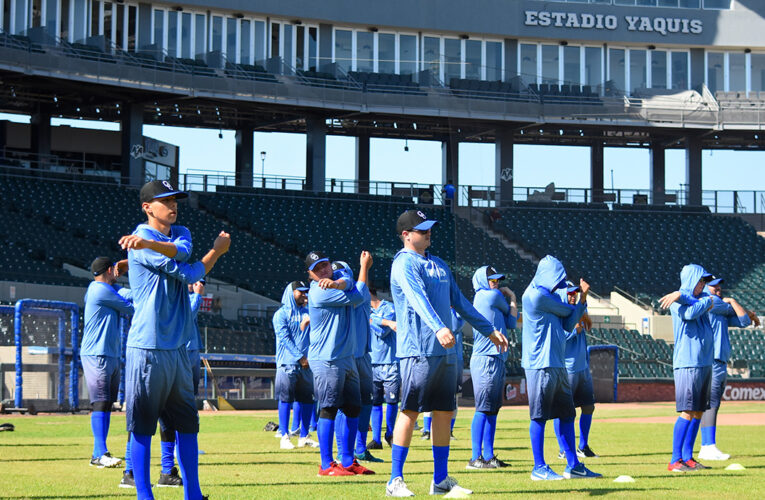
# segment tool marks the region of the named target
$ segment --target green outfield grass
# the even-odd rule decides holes
[[[464,467],[470,456],[469,427],[473,411],[467,408],[460,411],[450,455],[450,471],[463,486],[475,489],[475,498],[549,498],[554,493],[562,493],[567,498],[596,497],[623,498],[742,498],[765,499],[765,421],[756,426],[722,426],[718,428],[718,446],[734,456],[729,462],[709,462],[714,469],[697,473],[671,474],[665,469],[670,456],[672,423],[624,423],[611,421],[621,417],[674,416],[672,404],[600,406],[596,411],[590,443],[601,458],[588,461],[588,467],[606,476],[599,480],[574,480],[554,482],[532,482],[529,478],[532,462],[528,432],[528,416],[526,407],[504,408],[498,418],[497,454],[513,466],[501,471],[467,472]],[[347,478],[317,478],[318,450],[281,451],[272,433],[261,431],[268,420],[276,420],[276,411],[251,413],[206,413],[201,415],[200,447],[207,453],[199,457],[202,489],[212,500],[237,499],[382,498],[390,470],[390,449],[375,452],[387,462],[372,466],[378,475]],[[89,415],[57,415],[29,417],[0,416],[0,421],[13,422],[17,431],[0,433],[0,498],[73,499],[134,498],[134,490],[117,489],[123,469],[96,469],[87,465],[92,448]],[[418,496],[426,494],[433,473],[430,445],[417,437],[413,442],[405,470],[406,483]],[[124,414],[113,415],[109,444],[112,454],[124,456]],[[557,448],[551,425],[547,425],[546,460],[560,474],[565,463],[557,459]],[[724,403],[721,414],[765,412],[764,403]],[[159,436],[153,442],[152,480],[156,482],[159,472]],[[182,489],[158,489],[155,494],[158,499],[183,499]],[[629,474],[637,481],[631,484],[613,483],[614,477]],[[745,471],[724,471],[730,462],[745,465]]]

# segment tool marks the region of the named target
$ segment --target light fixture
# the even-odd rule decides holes
[[[567,46],[568,44],[568,42],[564,40],[562,41],[561,41],[558,43],[562,46]]]
[[[218,138],[221,139],[223,139],[222,129],[220,130],[219,131]]]
[[[404,152],[408,152],[409,151],[408,142],[408,138],[406,139],[405,140]]]
[[[376,27],[369,27],[368,30],[373,33],[378,32],[378,28]]]
[[[261,151],[260,154],[261,160],[265,160],[266,156],[266,151]]]

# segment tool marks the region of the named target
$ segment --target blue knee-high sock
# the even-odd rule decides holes
[[[544,438],[545,420],[541,419],[538,419],[530,421],[530,436],[535,468],[546,465],[544,458]]]
[[[431,428],[431,425],[432,417],[426,417],[428,416],[424,417],[424,426],[423,430],[426,432],[430,432]]]
[[[106,445],[105,422],[105,412],[93,411],[91,414],[91,426],[94,439],[93,455],[94,459],[103,456],[107,451]]]
[[[581,414],[580,417],[579,427],[580,429],[579,448],[583,449],[588,446],[588,442],[589,434],[592,422],[593,416],[592,414]]]
[[[313,407],[314,408],[314,412],[312,413],[310,422],[309,427],[309,429],[313,429],[316,430],[318,425],[319,413],[320,409],[318,404],[315,401]]]
[[[392,436],[395,426],[396,420],[398,413],[398,404],[389,404],[386,408],[386,431],[385,436]]]
[[[563,438],[563,450],[566,455],[566,459],[569,467],[573,468],[579,463],[575,448],[575,437],[574,419],[560,420],[560,432]]]
[[[327,469],[334,460],[333,455],[333,442],[335,427],[335,419],[319,418],[317,424],[317,434],[320,447],[321,469]]]
[[[104,442],[105,442],[107,437],[108,437],[110,425],[111,410],[107,412],[103,412],[105,413],[104,418]],[[105,448],[108,453],[108,447],[105,443]]]
[[[560,419],[554,419],[553,421],[555,436],[556,434],[557,441],[559,445],[559,452],[563,454],[564,446],[564,439],[561,433],[560,426]]]
[[[671,463],[675,463],[682,458],[683,442],[684,444],[685,437],[691,422],[679,416],[675,424],[673,434],[673,450]]]
[[[392,456],[391,460],[392,464],[392,468],[390,480],[389,482],[398,477],[403,477],[403,468],[409,451],[409,447],[399,446],[393,443],[392,448]]]
[[[202,498],[198,475],[198,435],[194,433],[189,434],[176,432],[176,438],[178,445],[178,461],[180,468],[183,481],[184,493],[184,500],[201,500]]]
[[[301,420],[301,405],[299,402],[295,401],[292,406],[293,413],[292,418],[291,434],[298,430]]]
[[[434,464],[434,471],[433,480],[435,484],[438,484],[446,478],[448,474],[448,466],[449,446],[433,446],[432,449]]]
[[[292,404],[290,403],[280,401],[278,407],[279,428],[279,432],[283,435],[288,434],[289,430],[289,422],[290,412],[292,408]]]
[[[454,432],[453,431],[456,419],[454,418],[452,418],[450,424],[450,432]]]
[[[366,441],[368,434],[369,425],[372,409],[372,405],[364,405],[358,417],[356,439],[355,453],[361,455],[366,451]]]
[[[342,457],[344,456],[346,439],[345,440],[346,420],[346,416],[340,409],[337,413],[335,420],[335,437],[336,439],[338,452],[337,455],[339,458],[338,462],[342,462]]]
[[[485,425],[487,420],[487,416],[484,412],[475,411],[471,426],[472,460],[477,460],[482,454],[482,450],[481,450]]]
[[[309,432],[311,417],[314,412],[314,403],[300,403],[300,417],[301,422],[300,429],[300,437],[307,437]]]
[[[150,469],[151,435],[143,435],[132,433],[131,453],[133,465],[133,472],[138,500],[149,500],[154,498],[152,491],[152,485],[150,479]]]
[[[346,414],[345,419],[344,442],[344,453],[341,454],[342,466],[345,467],[349,467],[353,464],[354,458],[354,444],[359,425],[359,417],[350,418]]]
[[[372,435],[372,440],[378,443],[381,443],[382,423],[382,405],[376,405],[372,407],[371,417]]]
[[[164,474],[169,474],[175,463],[174,455],[175,453],[175,441],[161,441],[161,472]]]
[[[488,460],[494,457],[494,443],[496,428],[497,415],[486,415],[486,423],[483,435],[483,454],[485,459]]]
[[[701,428],[702,440],[702,446],[712,445],[716,445],[716,426],[710,426]]]
[[[132,464],[131,443],[131,435],[129,432],[127,435],[127,440],[125,452],[125,472],[132,472],[133,468]]]
[[[683,442],[682,453],[682,459],[686,461],[690,460],[693,456],[693,450],[695,442],[698,432],[700,424],[700,419],[693,418],[690,422]]]

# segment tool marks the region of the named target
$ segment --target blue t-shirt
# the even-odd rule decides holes
[[[567,332],[567,336],[565,350],[565,361],[567,373],[575,373],[584,370],[589,369],[589,354],[587,346],[586,331],[583,326],[579,331],[576,326],[572,331]]]
[[[147,349],[173,350],[185,345],[193,334],[193,319],[187,285],[198,281],[206,274],[203,262],[188,264],[172,259],[152,250],[144,249],[128,251],[129,271],[129,280],[133,294],[133,301],[135,310],[126,346]],[[171,226],[171,234],[167,236],[146,224],[140,224],[133,233],[145,239],[157,241],[172,242],[189,231],[179,226]]]
[[[354,307],[352,312],[353,318],[353,327],[355,338],[354,358],[359,358],[363,357],[369,353],[371,349],[371,331],[370,327],[371,307],[371,295],[365,282],[356,282],[357,291],[362,295],[363,301]]]
[[[292,287],[290,283],[285,289],[282,296],[282,306],[277,310],[272,319],[275,334],[276,350],[276,365],[297,364],[302,357],[307,357],[310,340],[310,325],[303,330],[299,329],[304,315],[309,313],[308,307],[299,307],[295,301]]]
[[[200,350],[202,345],[201,336],[198,325],[198,315],[202,302],[203,296],[194,292],[190,292],[189,295],[192,314],[193,326],[192,334],[187,343],[186,347],[188,351],[196,350]]]
[[[464,336],[463,329],[465,322],[459,314],[452,307],[451,311],[452,319],[451,329],[455,337],[455,346],[458,364],[457,365],[460,370],[464,367],[464,363],[463,340]],[[476,335],[476,337],[486,338],[481,335]]]
[[[439,343],[435,334],[439,330],[452,325],[450,306],[454,307],[458,313],[479,331],[483,335],[490,336],[494,329],[461,293],[448,266],[440,259],[428,253],[423,256],[412,250],[402,249],[394,258],[391,273],[391,290],[397,318],[397,354],[399,358],[419,356],[457,356],[455,347],[446,349]]]
[[[728,331],[729,326],[742,328],[752,324],[749,315],[737,316],[732,306],[715,295],[711,295],[714,304],[712,308],[709,312],[709,319],[714,335],[714,340],[713,359],[725,362],[729,362],[731,349]]]
[[[559,287],[565,288],[565,270],[557,258],[547,255],[540,261],[535,276],[523,294],[522,368],[527,369],[565,368],[565,358],[566,331],[572,331],[586,309],[586,304],[569,305],[553,290]]]
[[[115,357],[120,357],[121,347],[119,325],[119,314],[133,315],[132,294],[130,290],[98,281],[93,281],[89,285],[85,295],[85,302],[83,336],[80,351],[80,355],[91,355]]]
[[[354,283],[350,282],[346,290],[329,289],[323,290],[319,287],[317,282],[313,281],[310,286],[308,297],[308,304],[311,328],[310,333],[310,345],[308,355],[309,361],[333,361],[347,357],[353,357],[356,343],[353,332],[353,307],[363,302],[363,297],[357,289]]]
[[[507,330],[516,328],[517,316],[512,316],[510,306],[506,298],[500,290],[490,288],[486,272],[488,265],[478,269],[472,278],[473,286],[476,292],[473,303],[477,311],[491,323],[495,329],[507,336]],[[487,355],[499,356],[503,359],[507,359],[507,352],[501,354],[488,338],[478,335],[474,331],[474,342],[472,356]]]
[[[382,326],[382,320],[396,321],[394,305],[388,301],[382,300],[377,309],[372,309],[370,318],[372,335],[371,338],[371,360],[372,364],[391,364],[397,362],[396,351],[396,332],[386,326]]]

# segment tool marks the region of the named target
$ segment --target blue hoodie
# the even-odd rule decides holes
[[[694,289],[703,276],[708,274],[700,265],[690,264],[683,267],[681,274],[681,284],[680,291],[683,295],[680,301],[674,303],[669,307],[672,315],[674,339],[673,369],[696,367],[711,366],[713,362],[714,337],[708,312],[713,303],[713,298],[703,290],[697,297],[693,295]]]
[[[485,318],[492,323],[495,329],[506,335],[508,329],[515,329],[517,317],[512,315],[510,306],[500,290],[490,288],[487,276],[488,266],[484,266],[475,271],[472,280],[473,287],[476,293],[473,302],[474,308]],[[472,356],[484,355],[499,356],[503,359],[507,359],[507,352],[500,354],[488,338],[477,335],[474,330],[474,342]]]
[[[464,363],[463,339],[464,335],[463,329],[465,322],[463,318],[451,307],[451,312],[452,320],[451,329],[455,337],[455,346],[458,363],[458,369],[463,369]],[[494,347],[495,351],[496,347]]]
[[[98,281],[94,281],[89,284],[85,297],[83,335],[80,354],[85,355],[119,357],[121,352],[119,324],[119,314],[133,315],[133,307],[131,299],[132,294],[130,290]]]
[[[275,334],[276,351],[276,366],[291,364],[297,364],[302,357],[308,355],[310,340],[310,325],[301,332],[300,325],[304,315],[309,313],[308,307],[299,307],[295,301],[291,282],[284,290],[281,300],[282,305],[273,316],[272,321]]]
[[[381,300],[380,304],[377,309],[372,309],[370,318],[371,322],[371,364],[391,364],[397,362],[396,351],[396,332],[390,328],[381,324],[382,320],[396,321],[395,310],[393,305],[390,301]]]
[[[446,349],[439,343],[435,334],[439,330],[452,325],[450,306],[455,308],[461,315],[483,335],[490,336],[494,329],[490,322],[480,315],[460,291],[447,265],[440,259],[428,253],[423,256],[412,250],[401,249],[394,258],[391,271],[391,290],[396,311],[397,325],[397,353],[399,358],[422,356],[430,357],[443,356],[457,356],[455,347]]]
[[[186,344],[193,334],[193,323],[191,307],[187,285],[199,281],[205,274],[205,268],[202,262],[187,264],[176,259],[171,259],[152,250],[145,249],[128,251],[129,270],[129,280],[132,291],[135,311],[129,332],[127,346],[146,349],[174,350]],[[189,231],[181,226],[172,226],[169,237],[145,224],[140,224],[133,233],[150,240],[176,243],[181,258],[188,258],[179,242],[190,242]]]
[[[308,353],[308,361],[333,361],[347,357],[353,357],[355,353],[355,344],[353,308],[362,303],[364,299],[353,282],[349,280],[346,290],[328,289],[322,290],[316,281],[311,282],[308,297],[309,314],[311,327],[310,332],[310,345]]]
[[[191,351],[194,350],[200,350],[200,346],[202,345],[201,336],[198,325],[198,315],[203,299],[202,295],[195,292],[190,292],[189,294],[191,307],[193,327],[192,334],[186,345],[187,350]]]
[[[712,308],[709,312],[709,319],[714,335],[714,344],[713,359],[728,363],[730,356],[730,344],[728,332],[728,327],[738,327],[742,328],[750,325],[751,321],[748,315],[737,316],[732,306],[724,301],[719,297],[709,294],[712,298],[714,304]]]
[[[573,330],[576,324],[586,310],[586,304],[571,305],[561,299],[559,295],[552,291],[557,287],[565,287],[566,272],[560,261],[554,257],[547,255],[540,261],[534,277],[522,296],[523,312],[522,365],[524,369],[565,368],[565,354],[566,332]]]

